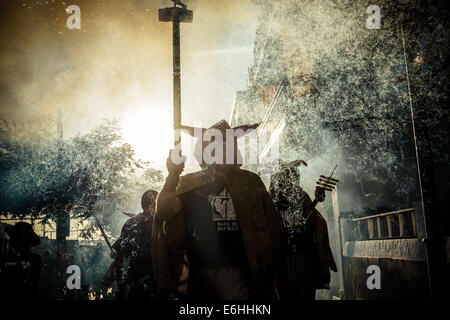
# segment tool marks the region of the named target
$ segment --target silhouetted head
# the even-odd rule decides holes
[[[300,177],[299,166],[303,165],[306,166],[308,165],[302,160],[297,160],[289,162],[279,160],[278,168],[278,172],[271,174],[271,184],[270,189],[275,191],[279,191],[286,195],[290,194],[294,195],[299,193],[301,189],[300,184]]]
[[[158,196],[158,192],[154,190],[147,190],[142,196],[141,201],[141,205],[144,213],[153,213],[155,209],[157,194]]]
[[[231,128],[227,121],[221,120],[207,129],[203,128],[197,128],[184,125],[180,128],[192,136],[198,138],[195,146],[194,155],[202,169],[213,167],[218,171],[225,171],[231,168],[240,167],[243,161],[242,157],[238,149],[238,144],[237,139],[251,132],[259,126],[259,124],[238,126],[238,127]]]
[[[39,236],[35,233],[31,224],[24,222],[18,222],[13,226],[9,226],[6,230],[11,238],[13,244],[17,250],[22,251],[27,251],[32,247],[40,245],[40,240]]]

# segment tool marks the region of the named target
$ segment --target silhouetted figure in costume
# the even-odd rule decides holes
[[[41,259],[40,255],[31,252],[31,248],[40,245],[40,239],[37,234],[33,231],[31,224],[24,222],[17,222],[15,225],[6,227],[4,234],[1,240],[2,254],[0,262],[1,263],[0,282],[1,297],[8,299],[30,299],[37,298],[39,283],[41,263]]]
[[[233,129],[236,136],[227,138],[226,131],[232,130],[226,121],[222,120],[207,130],[197,129],[202,134],[197,142],[195,156],[203,170],[180,177],[185,163],[175,164],[170,155],[167,161],[168,175],[164,186],[157,200],[157,209],[153,234],[153,259],[155,275],[162,289],[170,296],[174,297],[186,295],[190,299],[229,300],[243,300],[255,298],[274,299],[285,294],[287,285],[285,266],[281,261],[285,251],[283,230],[281,220],[277,214],[271,198],[259,176],[251,172],[240,169],[240,155],[237,149],[237,137],[242,135],[248,129],[253,129],[258,126],[244,126]],[[195,137],[195,128],[183,126],[182,128]],[[208,158],[208,150],[211,151],[212,158]],[[211,135],[215,136],[211,139],[205,137]],[[228,153],[232,149],[233,156]]]
[[[120,237],[113,245],[116,255],[114,264],[114,268],[117,284],[117,298],[121,300],[149,300],[158,298],[158,291],[153,279],[151,249],[152,230],[157,192],[153,190],[148,190],[143,194],[141,202],[143,212],[127,220],[122,229]]]
[[[312,201],[308,195],[300,186],[300,177],[296,162],[290,163],[283,163],[280,167],[280,171],[271,176],[271,182],[270,191],[278,212],[283,219],[289,250],[287,260],[291,287],[290,298],[297,300],[315,300],[316,289],[329,289],[330,277],[330,269],[337,273],[337,268],[329,245],[328,232],[326,221],[316,209],[312,210],[309,219],[305,220]],[[316,189],[315,196],[323,201],[325,194],[323,189]]]

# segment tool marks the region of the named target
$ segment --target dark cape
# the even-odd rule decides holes
[[[299,247],[297,242],[296,249],[288,254],[288,271],[291,287],[291,293],[294,299],[302,298],[311,294],[311,299],[314,299],[314,294],[316,289],[330,289],[331,271],[337,272],[337,267],[330,247],[327,222],[316,208],[311,214],[306,224],[306,230],[302,231],[307,233],[307,239],[299,241],[304,244]],[[272,188],[271,189],[272,196],[274,199],[275,205],[281,216],[290,207],[296,207],[300,206],[301,212],[305,213],[311,206],[311,199],[305,191],[301,190],[298,198],[301,200],[297,203],[292,203],[281,194]]]
[[[253,289],[258,294],[257,298],[268,299],[283,298],[287,293],[288,288],[286,266],[284,259],[286,252],[286,244],[282,222],[276,211],[270,196],[259,176],[251,172],[242,170],[237,165],[223,177],[226,186],[230,193],[241,228],[246,252],[252,278]],[[186,221],[183,210],[168,221],[161,219],[157,213],[154,221],[152,243],[153,270],[155,278],[160,288],[171,297],[182,296],[186,290],[186,283],[189,276],[189,262],[186,255],[187,242]],[[177,196],[193,190],[211,182],[215,179],[209,169],[182,176],[176,191]]]

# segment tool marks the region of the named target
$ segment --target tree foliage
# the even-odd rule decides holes
[[[0,161],[0,214],[10,214],[17,217],[29,217],[42,218],[44,223],[54,219],[62,212],[69,212],[72,217],[88,223],[83,236],[90,237],[95,228],[94,215],[106,226],[111,226],[114,221],[113,213],[135,207],[135,202],[147,188],[158,189],[163,180],[162,172],[149,167],[148,163],[136,159],[131,145],[123,142],[118,123],[114,121],[103,123],[88,134],[76,136],[66,140],[35,138],[31,140],[15,140],[6,132],[2,132],[0,143],[2,150]]]

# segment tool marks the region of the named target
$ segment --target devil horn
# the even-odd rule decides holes
[[[300,166],[302,165],[307,167],[308,166],[306,162],[303,160],[295,160],[291,163],[295,166]]]
[[[243,136],[251,132],[251,131],[248,130],[253,130],[259,127],[260,123],[254,123],[256,124],[248,125],[243,125],[234,127],[233,130],[235,134],[238,138]]]
[[[189,126],[181,125],[179,128],[188,134],[193,137],[195,137],[195,133],[200,131],[201,129],[202,135],[206,130],[207,129],[197,127],[193,127]]]

